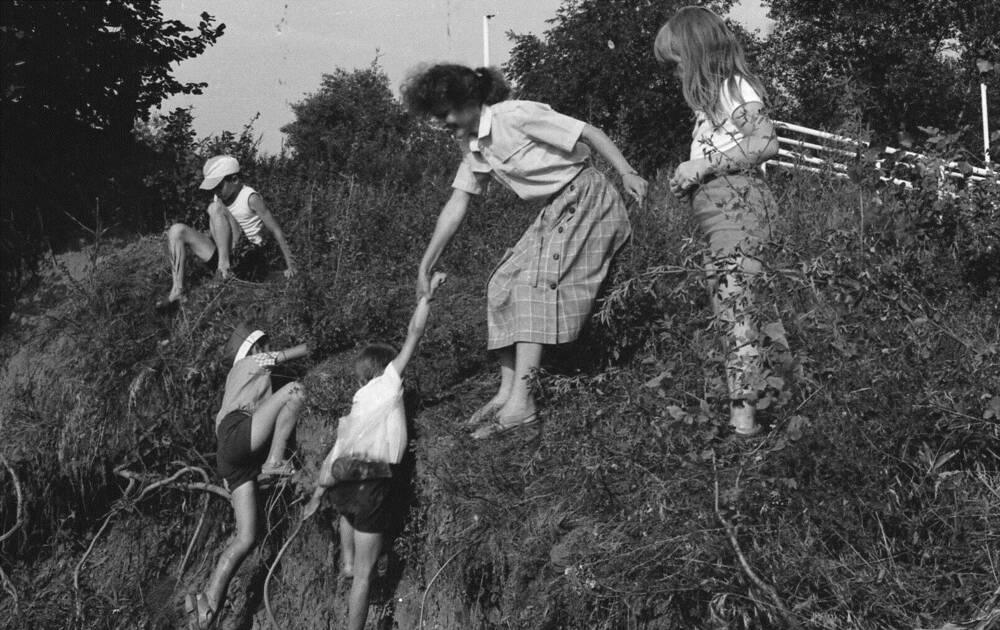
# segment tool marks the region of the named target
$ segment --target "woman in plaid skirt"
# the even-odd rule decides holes
[[[607,135],[593,126],[552,110],[548,105],[530,101],[506,100],[510,88],[496,69],[442,64],[419,69],[407,79],[401,92],[412,113],[439,119],[458,141],[464,154],[452,186],[452,194],[442,211],[420,265],[417,282],[418,296],[427,294],[433,266],[463,221],[473,195],[479,195],[490,176],[526,201],[544,201],[544,207],[514,247],[508,251],[491,276],[487,287],[488,349],[498,353],[501,379],[498,393],[469,418],[477,439],[535,423],[538,416],[527,378],[539,367],[544,346],[575,341],[589,316],[614,254],[626,242],[631,230],[624,202],[605,176],[590,165],[591,151],[595,151],[620,173],[625,190],[640,203],[646,195],[647,182],[638,175]]]

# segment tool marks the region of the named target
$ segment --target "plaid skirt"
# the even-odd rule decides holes
[[[692,198],[694,216],[707,239],[710,258],[720,258],[742,254],[755,256],[771,238],[771,221],[776,215],[777,205],[770,190],[763,181],[755,177],[737,173],[716,177],[699,185]]]
[[[607,274],[611,260],[631,234],[631,227],[626,208],[618,192],[602,174],[592,167],[587,167],[571,182],[549,200],[513,248],[509,249],[490,277],[487,290],[488,350],[496,350],[520,342],[556,344],[574,341],[579,335],[592,311],[597,294]]]

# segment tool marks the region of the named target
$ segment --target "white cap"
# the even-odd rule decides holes
[[[211,190],[215,188],[226,176],[240,172],[240,167],[238,161],[231,156],[225,155],[219,155],[208,159],[203,168],[204,179],[200,186],[200,189]]]
[[[233,363],[235,365],[237,362],[246,357],[249,352],[254,345],[261,337],[265,336],[264,332],[260,330],[255,330],[248,335],[242,343],[236,353]]]

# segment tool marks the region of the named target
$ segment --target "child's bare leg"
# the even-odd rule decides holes
[[[717,276],[711,290],[713,309],[725,331],[726,365],[727,384],[731,401],[730,422],[741,433],[755,433],[758,429],[755,419],[755,407],[752,401],[756,392],[754,382],[761,373],[758,327],[753,312],[753,294],[751,286],[754,278],[761,270],[761,263],[755,259],[743,256],[737,256],[734,263]]]
[[[368,533],[355,531],[354,535],[355,551],[354,573],[349,601],[348,624],[348,630],[363,630],[367,616],[368,610],[371,574],[375,566],[382,548],[383,535],[379,533]]]
[[[190,247],[195,254],[203,260],[209,260],[215,250],[215,245],[209,237],[183,224],[178,223],[171,226],[167,232],[168,248],[171,260],[172,282],[172,288],[167,301],[175,301],[181,298],[183,291],[184,274],[186,259],[186,248]]]
[[[341,516],[339,520],[339,527],[341,554],[341,563],[340,574],[344,576],[350,577],[354,575],[355,550],[354,541],[355,530],[344,516]]]
[[[231,214],[221,202],[213,201],[208,208],[210,232],[218,248],[219,253],[218,260],[218,269],[224,279],[228,277],[231,264],[230,257],[232,250],[235,246],[241,232]]]
[[[263,447],[270,438],[271,442],[268,461],[272,463],[283,461],[284,452],[288,438],[296,425],[303,395],[303,388],[297,381],[284,386],[263,402],[253,414],[251,430],[251,449],[256,452]],[[276,454],[277,460],[270,459]]]
[[[217,612],[226,593],[230,580],[255,543],[257,528],[257,482],[249,481],[232,490],[232,502],[236,524],[236,534],[221,555],[205,590],[204,594],[212,610]]]
[[[274,432],[271,442],[271,447],[266,462],[273,465],[280,464],[285,461],[285,454],[288,441],[297,423],[298,413],[302,405],[304,394],[303,387],[296,382],[284,386],[290,389],[288,397],[278,414],[275,424]]]
[[[511,423],[515,424],[533,414],[536,408],[534,399],[531,393],[529,380],[533,372],[537,370],[540,365],[543,347],[540,343],[518,342],[515,346],[514,368],[511,381],[509,396],[497,413],[497,422],[503,425]]]
[[[473,425],[490,419],[496,412],[500,410],[510,397],[515,378],[515,346],[509,346],[497,351],[500,370],[500,385],[497,393],[470,417],[468,424]]]

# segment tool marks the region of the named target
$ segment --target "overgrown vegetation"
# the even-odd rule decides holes
[[[667,193],[665,169],[656,176],[649,205],[633,210],[634,231],[583,340],[549,355],[535,383],[543,408],[543,430],[473,443],[460,425],[494,388],[494,365],[484,350],[483,287],[495,261],[531,220],[531,211],[495,186],[473,210],[440,264],[449,274],[408,383],[412,446],[406,465],[405,519],[373,599],[372,626],[410,628],[987,628],[1000,617],[1000,255],[1000,190],[995,178],[971,187],[957,180],[941,189],[935,162],[905,172],[911,190],[880,181],[874,148],[851,163],[852,180],[771,170],[768,176],[781,206],[758,314],[769,341],[767,388],[760,405],[768,432],[757,441],[738,441],[726,426],[723,360],[703,284],[700,241],[686,206]],[[162,235],[113,237],[101,208],[78,208],[87,246],[75,255],[48,257],[36,290],[21,299],[0,343],[0,621],[16,628],[177,628],[181,595],[204,581],[233,526],[223,490],[215,484],[212,422],[226,375],[220,351],[233,325],[250,319],[269,331],[277,345],[309,341],[317,352],[277,378],[302,378],[310,397],[297,432],[296,458],[304,474],[266,493],[266,536],[231,587],[222,627],[324,628],[343,622],[345,585],[336,578],[337,537],[330,507],[299,527],[298,508],[354,389],[348,365],[356,347],[373,340],[400,342],[411,310],[416,266],[447,192],[457,151],[434,129],[409,120],[390,96],[384,74],[375,66],[354,72],[336,71],[298,105],[301,142],[290,155],[259,156],[251,120],[242,131],[198,140],[185,109],[140,125],[135,134],[148,162],[138,199],[156,228],[177,220],[204,227],[204,201],[194,188],[203,158],[224,151],[239,156],[248,182],[263,192],[294,248],[301,273],[291,281],[269,274],[221,283],[193,265],[190,299],[173,318],[156,314],[149,305],[170,285]],[[623,12],[622,3],[571,2],[548,40],[519,39],[516,75],[565,92],[565,111],[604,124],[631,154],[645,150],[627,140],[633,132],[670,149],[681,142],[647,133],[654,108],[630,110],[630,100],[567,97],[574,89],[620,97],[613,64],[591,67],[590,83],[543,81],[562,56],[623,48],[615,63],[642,56],[630,29],[651,28],[648,14]],[[965,129],[925,129],[925,148],[938,159],[967,164]],[[402,153],[377,126],[390,117],[407,149]],[[858,112],[857,91],[844,90],[838,112]],[[865,119],[850,118],[851,135],[865,134]],[[328,143],[307,144],[326,124]],[[356,102],[339,98],[342,91],[367,95]],[[318,117],[327,110],[340,112],[333,124]],[[669,167],[667,154],[649,162]]]
[[[931,187],[908,192],[857,182],[778,174],[773,180],[783,211],[761,318],[784,323],[792,353],[772,352],[767,438],[751,443],[735,442],[724,425],[725,386],[701,275],[696,233],[685,212],[659,181],[649,208],[635,212],[635,234],[585,340],[551,356],[537,383],[546,410],[543,432],[473,444],[459,425],[491,388],[493,366],[483,350],[481,287],[493,263],[531,216],[496,189],[474,213],[443,263],[452,276],[413,373],[413,503],[376,607],[377,626],[415,626],[418,619],[476,627],[654,628],[739,627],[855,628],[934,627],[982,615],[995,606],[1000,436],[998,293],[995,182],[940,199]],[[263,279],[222,284],[204,278],[176,319],[163,319],[148,310],[149,299],[169,283],[161,242],[145,239],[92,252],[93,271],[74,281],[56,267],[35,315],[23,309],[3,346],[4,532],[19,522],[17,489],[23,498],[23,517],[3,545],[8,598],[0,605],[0,617],[24,627],[168,627],[183,587],[203,579],[231,524],[221,497],[173,485],[141,495],[139,489],[188,465],[211,471],[211,419],[226,372],[217,355],[234,321],[256,319],[283,344],[306,338],[322,349],[316,363],[286,377],[303,376],[312,397],[297,438],[305,485],[323,455],[352,390],[343,368],[355,346],[372,339],[401,340],[412,299],[412,271],[448,186],[446,178],[411,191],[344,180],[324,183],[261,167],[255,174],[277,192],[273,206],[295,243],[304,273],[293,282]],[[343,613],[334,567],[336,540],[328,511],[304,525],[269,582],[269,604],[280,623],[320,628]],[[238,628],[267,618],[259,609],[266,572],[295,522],[302,486],[288,486],[270,495],[268,539],[241,574],[226,618]],[[186,473],[178,483],[202,482],[198,473]],[[306,601],[316,616],[300,615]]]

